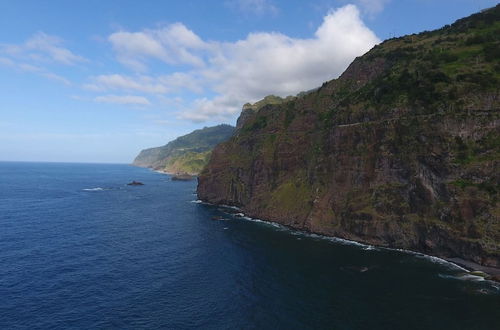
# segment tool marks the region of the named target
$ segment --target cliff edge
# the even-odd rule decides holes
[[[297,229],[384,246],[409,249],[444,257],[458,257],[488,266],[500,267],[500,104],[499,93],[500,69],[500,5],[434,31],[387,40],[353,62],[339,78],[325,83],[317,90],[256,109],[247,106],[238,122],[238,129],[232,138],[214,149],[207,165],[198,178],[198,196],[202,201],[238,206],[248,215],[277,222]]]

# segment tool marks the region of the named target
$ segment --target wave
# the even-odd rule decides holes
[[[254,222],[265,224],[276,228],[280,230],[286,231],[293,235],[297,236],[306,237],[314,239],[324,240],[339,244],[357,246],[362,248],[366,250],[373,250],[378,249],[378,247],[371,245],[350,240],[313,233],[306,232],[294,229],[284,225],[271,221],[255,218],[250,217],[241,212],[236,213],[226,212],[235,217]],[[241,211],[241,208],[234,206],[226,205],[222,204],[217,206],[233,210]],[[215,205],[213,204],[201,201],[195,201],[195,202],[208,205]]]
[[[449,279],[454,279],[471,281],[477,281],[477,282],[481,281],[485,281],[485,279],[483,277],[467,273],[462,273],[464,274],[455,275],[451,275],[441,274],[437,275],[442,278]]]
[[[466,280],[481,281],[485,278],[471,274],[471,271],[451,261],[441,258],[406,249],[377,246],[350,240],[337,237],[328,236],[302,231],[285,226],[275,222],[250,217],[241,212],[238,213],[228,212],[227,213],[235,217],[249,221],[265,224],[276,228],[280,230],[286,231],[295,236],[311,238],[311,239],[324,240],[337,244],[354,246],[371,252],[372,250],[379,251],[385,250],[390,251],[395,251],[415,256],[415,257],[424,259],[433,263],[439,264],[449,268],[464,272],[459,279]],[[217,205],[217,206],[233,210],[241,211],[241,208],[228,205]],[[209,205],[214,205],[214,204],[198,200],[194,202]]]
[[[102,191],[106,189],[100,187],[96,187],[94,188],[85,188],[82,190],[87,191]]]
[[[434,256],[432,256],[412,251],[410,251],[406,250],[405,252],[412,254],[419,258],[425,259],[432,262],[450,267],[452,267],[465,272],[470,272],[469,270],[457,264],[447,260]],[[470,275],[473,276],[475,275]]]
[[[226,208],[231,209],[239,211],[241,211],[241,208],[234,206],[222,204],[221,205],[217,205],[224,208]],[[206,203],[212,205],[214,204]]]
[[[464,281],[478,285],[473,291],[474,293],[481,294],[497,295],[500,294],[500,285],[496,282],[478,275],[472,274],[468,271],[457,274],[438,274],[439,277],[444,279]]]
[[[246,216],[243,212],[232,214],[232,215],[245,220],[259,223],[263,223],[282,230],[287,231],[296,236],[306,237],[314,239],[325,240],[337,244],[355,246],[368,251],[373,251],[371,250],[379,251],[384,250],[401,252],[406,254],[410,254],[423,259],[451,268],[460,270],[469,273],[469,270],[455,263],[435,256],[428,255],[418,252],[405,249],[376,246],[351,240],[335,237],[301,231],[274,222]],[[221,207],[241,211],[238,207],[226,205],[218,205]],[[210,203],[200,201],[198,202],[209,205],[214,205]]]

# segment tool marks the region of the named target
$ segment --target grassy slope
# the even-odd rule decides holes
[[[134,164],[145,167],[150,167],[165,170],[169,172],[176,172],[199,173],[207,162],[208,156],[213,147],[219,143],[225,141],[231,137],[234,131],[234,127],[227,125],[220,125],[212,127],[206,127],[202,129],[196,130],[186,135],[180,137],[170,142],[165,146],[143,150],[134,160]]]

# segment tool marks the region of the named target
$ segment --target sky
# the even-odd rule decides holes
[[[388,38],[435,29],[478,11],[496,5],[499,1],[481,0],[196,0],[171,1],[134,0],[0,0],[0,161],[46,161],[130,163],[141,149],[165,144],[169,141],[199,128],[225,123],[234,125],[244,103],[257,101],[270,94],[285,96],[311,89],[339,76],[354,58],[363,54],[375,45]]]

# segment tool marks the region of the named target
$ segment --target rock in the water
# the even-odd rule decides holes
[[[476,276],[482,277],[484,278],[488,278],[489,276],[489,275],[481,271],[471,271],[470,274]]]
[[[138,186],[145,185],[141,182],[139,182],[134,180],[134,181],[131,182],[126,185],[133,186]]]

